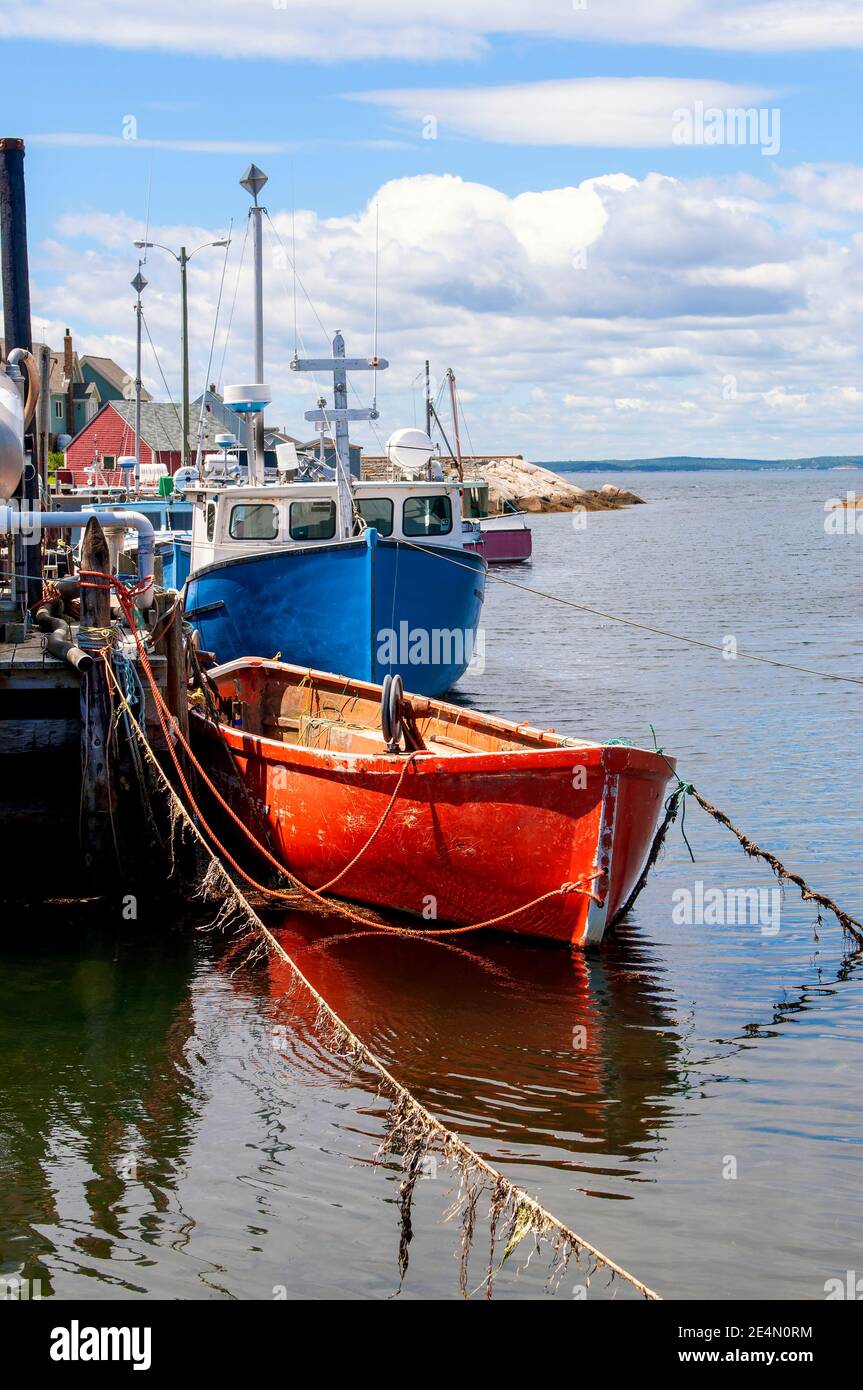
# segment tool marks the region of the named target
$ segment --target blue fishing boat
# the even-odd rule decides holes
[[[381,482],[352,478],[348,421],[377,419],[377,408],[347,408],[348,373],[385,371],[389,363],[377,356],[348,359],[340,332],[332,340],[332,357],[291,359],[292,371],[332,374],[332,404],[322,397],[304,416],[321,430],[321,468],[301,471],[294,446],[276,450],[280,465],[274,482],[266,469],[263,413],[272,393],[263,380],[261,214],[257,196],[267,177],[252,164],[241,182],[254,199],[252,210],[255,256],[255,383],[225,388],[225,403],[253,425],[254,446],[242,482],[228,465],[229,452],[203,460],[201,480],[186,487],[183,499],[193,507],[191,536],[173,538],[173,584],[184,582],[183,601],[186,619],[199,636],[199,645],[223,663],[252,655],[378,683],[388,673],[401,675],[407,689],[434,697],[445,693],[481,653],[479,625],[487,567],[484,558],[465,547],[476,539],[476,524],[463,518],[460,484],[445,481],[432,459],[433,442],[419,430],[394,434],[406,448],[392,451],[392,480]],[[332,467],[325,466],[323,441],[330,432]]]
[[[199,634],[201,648],[215,652],[220,663],[253,654],[379,683],[387,673],[400,674],[406,687],[420,694],[439,695],[454,685],[471,661],[483,656],[479,622],[484,594],[486,561],[463,546],[459,488],[441,483],[362,483],[353,486],[356,512],[367,524],[357,533],[339,539],[339,496],[335,483],[297,483],[261,489],[250,485],[188,491],[195,510],[191,541],[174,540],[179,557],[190,552],[192,568],[184,590],[185,617]]]

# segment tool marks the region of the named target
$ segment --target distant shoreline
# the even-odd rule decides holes
[[[625,460],[548,461],[536,460],[537,465],[555,472],[661,472],[794,470],[839,471],[863,467],[863,456],[825,456],[808,458],[765,460],[741,458],[718,459],[706,457],[668,457]]]

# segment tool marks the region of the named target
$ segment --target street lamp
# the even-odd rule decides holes
[[[212,247],[226,247],[230,245],[230,238],[203,243],[188,254],[185,247],[180,247],[179,253],[162,244],[143,240],[133,242],[138,250],[156,248],[168,252],[180,264],[181,280],[181,336],[183,383],[182,408],[182,464],[187,467],[190,461],[189,446],[189,411],[190,407],[188,329],[187,263],[198,251]]]

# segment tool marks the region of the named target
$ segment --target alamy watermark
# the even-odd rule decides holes
[[[824,1284],[825,1297],[828,1301],[835,1300],[863,1301],[863,1277],[858,1277],[856,1271],[846,1270],[843,1278],[837,1277],[829,1278]]]
[[[485,671],[485,635],[483,629],[438,629],[412,628],[407,620],[401,620],[397,630],[393,628],[380,629],[377,634],[377,662],[381,667],[442,665],[467,666],[479,676]]]
[[[692,887],[679,887],[672,892],[672,922],[676,925],[705,925],[712,926],[741,925],[758,926],[764,936],[779,934],[781,918],[781,892],[780,888],[706,888],[702,880],[696,880]]]
[[[863,503],[858,507],[855,493],[848,491],[844,500],[840,498],[830,498],[825,501],[824,506],[825,513],[824,524],[825,533],[829,535],[863,535]]]
[[[706,107],[703,101],[696,101],[692,107],[675,109],[672,116],[672,142],[677,145],[709,146],[720,145],[748,145],[759,146],[763,156],[777,156],[780,150],[781,114],[779,108],[722,108]]]

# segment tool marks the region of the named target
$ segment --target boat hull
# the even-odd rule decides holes
[[[486,561],[462,550],[415,546],[383,539],[373,530],[360,539],[306,547],[272,547],[255,555],[213,564],[187,577],[183,601],[189,623],[199,632],[201,647],[215,652],[220,663],[246,656],[279,657],[287,662],[369,681],[380,681],[387,673],[400,674],[406,687],[425,695],[440,695],[456,683],[468,666],[475,648],[484,593]]]
[[[487,563],[520,563],[529,560],[532,554],[532,532],[524,522],[514,524],[507,518],[491,518],[481,520],[480,526],[481,539],[479,545],[469,544],[468,548],[472,549],[483,556]]]
[[[473,726],[498,732],[502,742],[530,734],[551,744],[502,752],[429,751],[416,755],[400,783],[405,757],[381,752],[357,753],[290,744],[225,725],[213,725],[197,714],[193,719],[199,753],[225,796],[249,825],[304,884],[316,888],[329,882],[360,856],[332,891],[340,897],[413,915],[419,927],[492,923],[500,930],[547,939],[572,947],[596,946],[633,889],[646,860],[662,808],[671,766],[656,754],[616,745],[577,744],[473,714]],[[266,682],[274,664],[237,662],[213,673],[219,688],[248,706],[256,700],[256,680]],[[356,683],[340,690],[333,679],[306,672],[310,685],[326,681],[322,708],[333,708],[335,696],[376,700],[377,688]],[[449,711],[454,727],[466,731],[466,711],[429,701],[435,711]],[[231,749],[231,761],[215,745],[221,740]],[[243,780],[244,795],[237,795],[237,774]],[[558,891],[574,883],[581,891]]]

